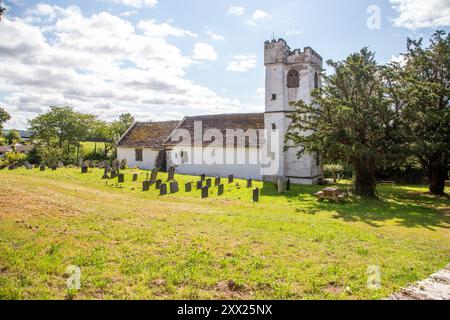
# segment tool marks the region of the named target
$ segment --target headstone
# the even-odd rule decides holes
[[[247,180],[247,188],[251,188],[252,186],[252,179],[250,178],[248,179]]]
[[[200,179],[201,177],[201,181],[205,181],[206,177],[206,175],[205,174],[201,174]]]
[[[166,195],[167,193],[167,185],[164,183],[162,183],[159,188],[160,192],[160,195]]]
[[[107,173],[111,173],[112,172],[112,168],[110,164],[108,163],[105,164],[105,169]]]
[[[40,165],[39,169],[40,167],[40,171],[45,171],[46,168],[45,165]]]
[[[291,188],[291,186],[290,179],[287,179],[286,185],[286,189],[288,192]]]
[[[159,189],[162,183],[162,181],[163,180],[159,179],[157,180],[156,180],[155,184],[155,188],[158,189]]]
[[[118,177],[118,183],[124,183],[124,174],[119,174]]]
[[[139,174],[135,173],[134,172],[132,180],[133,182],[137,181],[138,175]]]
[[[84,165],[81,167],[81,173],[84,174],[88,173],[88,167]]]
[[[212,182],[211,178],[207,178],[209,179],[206,179],[206,185],[207,187],[211,187],[212,183]]]
[[[222,195],[224,192],[224,186],[223,184],[219,184],[218,187],[218,196]]]
[[[153,185],[156,181],[158,173],[158,169],[156,168],[154,168],[151,172],[150,180],[150,184]]]
[[[89,167],[90,168],[95,168],[95,163],[94,162],[90,162]]]
[[[189,182],[185,184],[185,192],[191,192],[192,188],[192,182]]]
[[[148,191],[150,186],[149,182],[148,180],[144,180],[142,183],[142,190],[144,191]]]
[[[203,185],[203,181],[201,180],[200,180],[196,182],[196,188],[197,190],[202,189]]]
[[[108,171],[106,167],[104,169],[104,176],[103,174],[102,179],[108,179],[109,178],[108,173]]]
[[[208,196],[209,187],[208,186],[204,186],[203,188],[202,186],[201,193],[201,198],[204,199],[202,198],[207,198]]]
[[[170,181],[174,179],[175,169],[175,167],[174,166],[170,166],[168,170],[168,176],[167,180]]]
[[[9,168],[7,169],[11,170],[15,169],[15,166],[13,165],[11,165],[7,167]]]
[[[178,184],[178,182],[177,181],[174,181],[170,182],[170,193],[175,193],[179,191]]]
[[[32,170],[33,168],[33,167],[30,163],[26,162],[24,165],[27,170]]]
[[[125,170],[127,166],[127,161],[126,159],[122,159],[120,162],[120,165],[119,166],[121,170]]]
[[[258,202],[259,200],[259,188],[254,188],[253,191],[253,202]]]
[[[214,183],[215,186],[219,186],[221,183],[221,178],[220,177],[216,177]]]
[[[233,183],[234,179],[234,176],[233,175],[229,175],[228,178],[228,183]]]
[[[59,169],[60,168],[63,168],[64,166],[63,162],[62,161],[58,161],[57,165]]]
[[[54,165],[50,168],[54,171],[58,170],[57,169],[57,165]]]
[[[111,174],[111,178],[115,178],[117,175],[117,171],[113,169],[112,168]]]
[[[277,189],[279,194],[284,193],[284,184],[283,179],[278,179],[277,182]]]
[[[105,164],[106,166],[105,161],[102,161],[98,163],[98,168],[102,169],[105,168]]]

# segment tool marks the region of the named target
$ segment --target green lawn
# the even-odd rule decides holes
[[[184,193],[184,182],[195,181],[196,177],[175,175],[180,184],[180,193],[160,197],[154,187],[142,193],[141,184],[147,173],[140,170],[138,182],[131,182],[131,170],[126,171],[126,182],[120,186],[114,181],[100,180],[103,170],[93,169],[83,175],[76,169],[45,170],[0,170],[0,299],[128,299],[209,298],[242,299],[379,299],[444,267],[450,260],[450,202],[448,197],[435,197],[426,193],[426,188],[418,186],[379,186],[380,200],[356,200],[346,204],[318,203],[312,195],[321,186],[295,186],[286,194],[279,196],[271,183],[254,182],[254,186],[262,188],[260,203],[251,203],[252,190],[246,188],[245,181],[239,180],[230,185],[225,184],[225,195],[218,197],[213,187],[209,199],[200,199],[200,191]],[[71,265],[81,266],[81,290],[69,290],[66,286],[66,268]],[[380,290],[367,289],[367,267],[375,264],[381,268],[382,286]],[[230,279],[235,283],[235,287],[228,285]]]

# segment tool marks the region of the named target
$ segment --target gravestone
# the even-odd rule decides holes
[[[206,185],[207,187],[211,187],[212,183],[212,182],[211,178],[207,178],[209,179],[206,179]]]
[[[250,178],[248,179],[247,180],[247,188],[251,188],[252,186],[252,179]]]
[[[277,190],[279,194],[284,193],[284,184],[283,179],[278,179],[277,182]]]
[[[253,191],[253,202],[258,202],[259,200],[259,188],[254,188]]]
[[[206,175],[205,174],[201,174],[200,179],[201,177],[201,181],[205,181],[206,177]]]
[[[103,169],[105,166],[105,161],[102,161],[98,163],[98,168]]]
[[[13,165],[11,165],[7,167],[9,168],[7,169],[11,170],[15,169],[15,166]]]
[[[196,182],[196,186],[197,190],[201,189],[203,186],[203,182],[204,181],[200,180]]]
[[[124,174],[119,174],[118,177],[118,183],[124,183]]]
[[[228,183],[233,183],[234,179],[234,176],[233,175],[229,175],[228,178]]]
[[[40,167],[40,171],[45,171],[46,168],[45,165],[40,165],[39,169]]]
[[[159,189],[162,183],[162,181],[163,180],[160,179],[156,180],[155,184],[156,182],[156,189]]]
[[[219,186],[221,183],[221,178],[220,177],[216,177],[215,180],[214,184],[215,186]]]
[[[88,167],[83,165],[81,168],[81,173],[83,174],[88,173]]]
[[[109,178],[108,173],[108,171],[106,167],[104,169],[104,173],[102,177],[102,179],[108,179]]]
[[[192,188],[192,182],[189,182],[185,184],[185,192],[191,192]]]
[[[134,172],[132,180],[133,182],[137,181],[138,175],[139,174],[135,173]]]
[[[57,169],[57,165],[54,165],[51,167],[52,171],[56,171]]]
[[[149,181],[145,180],[142,182],[142,190],[144,191],[148,191],[150,186]]]
[[[174,179],[175,169],[175,167],[174,166],[170,166],[168,170],[168,176],[167,181],[170,181]]]
[[[117,175],[117,171],[113,169],[111,171],[111,178],[115,178]]]
[[[63,162],[62,161],[58,161],[57,165],[59,169],[60,168],[63,168],[64,166]]]
[[[159,188],[160,192],[160,195],[166,195],[167,193],[167,185],[164,183],[162,183]]]
[[[121,170],[125,170],[127,166],[127,161],[126,159],[122,159],[120,162],[119,167]]]
[[[291,188],[291,186],[290,179],[287,179],[286,185],[286,189],[288,192]]]
[[[201,193],[201,198],[204,199],[202,198],[207,198],[208,196],[209,187],[208,186],[204,186],[203,188],[202,186]]]
[[[156,168],[155,168],[151,171],[150,180],[150,184],[153,185],[156,181],[158,173],[158,169]]]
[[[222,195],[224,192],[224,186],[223,184],[219,184],[218,187],[218,196]]]
[[[177,181],[174,181],[170,182],[170,193],[175,193],[179,191],[178,184],[178,182]]]
[[[25,168],[28,170],[29,170],[33,169],[33,166],[29,163],[28,162],[24,164]]]

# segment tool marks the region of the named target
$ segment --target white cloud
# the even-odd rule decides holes
[[[195,63],[191,57],[184,56],[181,51],[167,40],[168,35],[190,35],[166,22],[161,24],[152,21],[151,25],[164,32],[141,32],[137,26],[117,16],[104,12],[86,16],[76,7],[36,7],[22,18],[7,16],[0,24],[0,33],[2,37],[0,44],[0,91],[2,95],[0,103],[12,116],[13,120],[7,123],[8,127],[26,128],[28,119],[52,105],[70,105],[82,112],[94,113],[106,120],[115,119],[120,113],[131,112],[137,119],[144,120],[148,119],[159,120],[171,118],[176,114],[193,115],[204,113],[231,112],[238,112],[255,107],[237,104],[234,100],[222,97],[207,87],[197,84],[185,77],[186,69]],[[198,43],[194,54],[197,58],[214,60],[218,58],[214,48],[206,44]]]
[[[240,16],[244,14],[245,10],[245,8],[243,7],[234,6],[230,6],[228,10],[228,14],[236,16]]]
[[[266,12],[260,9],[256,9],[258,10],[255,10],[251,17],[247,22],[248,24],[253,26],[261,22],[268,21],[272,19],[272,17]]]
[[[206,27],[205,34],[208,35],[212,40],[219,41],[223,41],[225,39],[223,35],[218,34],[212,31],[207,28]]]
[[[300,30],[293,29],[291,30],[286,31],[285,35],[288,36],[298,36],[303,34],[304,32]]]
[[[137,8],[148,7],[155,7],[158,1],[156,0],[114,0],[115,2],[123,5]]]
[[[197,60],[210,60],[212,61],[217,60],[218,55],[217,54],[214,47],[208,44],[199,42],[194,45],[194,47],[193,58]]]
[[[119,15],[125,17],[129,17],[129,16],[137,14],[139,12],[136,10],[131,10],[123,12]]]
[[[251,69],[256,68],[257,64],[257,56],[255,55],[236,55],[231,59],[233,60],[228,63],[226,70],[228,71],[239,72],[246,72],[250,70]]]
[[[139,22],[137,26],[141,30],[143,30],[145,35],[152,37],[158,37],[177,36],[182,37],[187,36],[194,37],[198,37],[197,34],[190,31],[178,28],[173,26],[168,23],[163,23],[159,24],[154,20],[144,20]]]
[[[392,6],[400,15],[394,19],[394,26],[407,28],[413,30],[424,28],[434,28],[442,26],[450,26],[450,0],[390,0]]]

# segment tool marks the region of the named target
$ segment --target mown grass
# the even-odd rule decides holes
[[[200,200],[200,191],[184,192],[184,182],[196,181],[198,177],[175,175],[180,184],[180,193],[163,196],[152,186],[148,192],[142,192],[142,181],[146,178],[147,171],[126,170],[126,182],[120,185],[114,180],[101,180],[102,170],[91,168],[88,174],[80,174],[79,169],[59,169],[55,171],[0,170],[0,299],[167,299],[171,298],[282,299],[379,299],[444,267],[450,261],[450,204],[447,197],[435,197],[426,193],[426,188],[419,186],[379,186],[380,200],[354,200],[345,204],[317,202],[312,194],[321,186],[294,186],[287,194],[279,195],[271,183],[254,182],[254,187],[262,188],[260,202],[252,203],[252,191],[242,179],[228,185],[225,180],[225,194],[219,197],[213,187],[209,198]],[[68,290],[66,286],[67,268],[70,264],[81,267],[81,290]],[[381,269],[382,286],[380,290],[367,289],[367,269],[369,265],[378,265]],[[138,182],[131,182],[131,172],[139,173]],[[158,178],[165,180],[167,175],[161,172]],[[227,285],[231,279],[236,285]]]

